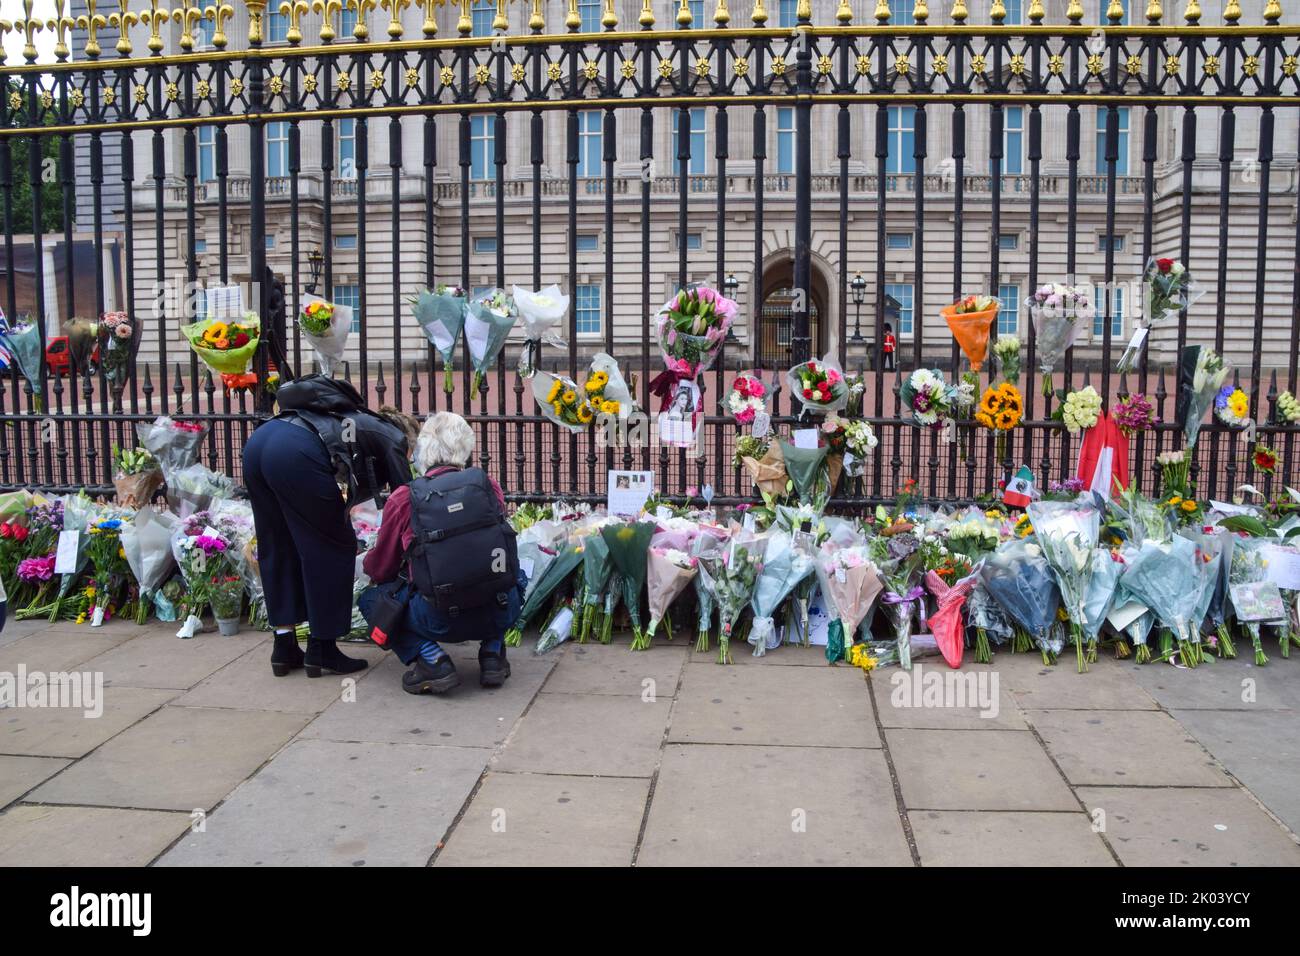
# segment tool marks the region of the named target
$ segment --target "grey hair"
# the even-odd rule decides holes
[[[451,412],[438,412],[427,419],[420,431],[415,447],[414,464],[419,471],[423,472],[440,465],[464,467],[473,453],[476,442],[473,430],[462,416]]]

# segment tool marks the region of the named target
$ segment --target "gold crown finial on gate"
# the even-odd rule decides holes
[[[877,0],[876,7],[873,16],[880,24],[885,24],[889,21],[891,14],[887,0]]]
[[[244,0],[244,4],[248,11],[249,25],[248,37],[250,44],[259,46],[265,38],[263,30],[263,21],[267,0]]]
[[[34,0],[23,0],[24,18],[13,22],[5,21],[0,21],[3,27],[0,31],[0,35],[9,32],[19,32],[23,33],[25,40],[23,55],[28,62],[35,62],[38,54],[34,42],[35,34],[46,29],[45,21],[32,16]]]
[[[1121,0],[1109,0],[1106,12],[1107,20],[1112,24],[1118,24],[1124,19],[1125,13]]]
[[[1240,18],[1242,14],[1241,8],[1238,0],[1228,0],[1224,8],[1223,15],[1224,20],[1230,24],[1235,25]]]
[[[283,0],[279,4],[277,12],[282,16],[287,16],[289,22],[285,40],[290,44],[295,46],[302,42],[303,36],[301,29],[301,17],[308,12],[310,8],[307,0]]]
[[[67,41],[68,31],[76,26],[76,21],[67,15],[67,0],[54,0],[55,16],[46,23],[47,29],[54,31],[56,36],[54,51],[56,58],[62,61],[67,59],[70,53]]]
[[[764,5],[764,0],[755,0],[751,16],[752,22],[757,26],[763,26],[769,17]]]
[[[1198,23],[1202,13],[1198,0],[1188,0],[1184,13],[1184,18],[1187,23],[1192,24]]]
[[[912,14],[914,22],[918,24],[924,24],[928,19],[928,8],[925,0],[916,0]]]
[[[193,33],[196,26],[204,17],[204,12],[202,8],[196,5],[185,4],[187,5],[174,9],[171,13],[171,18],[181,26],[179,45],[183,51],[187,52],[193,50],[194,40]]]
[[[471,0],[459,0],[459,13],[457,23],[457,31],[463,36],[469,36],[473,29],[473,24],[470,9],[470,4]]]
[[[369,37],[368,20],[369,14],[377,5],[377,0],[345,0],[346,6],[357,14],[352,36],[356,39],[365,42]]]
[[[433,7],[445,5],[446,0],[414,0],[415,4],[424,10],[424,20],[422,26],[422,32],[425,37],[432,37],[436,35],[437,31],[437,25]]]
[[[1069,0],[1066,13],[1067,18],[1073,24],[1078,24],[1082,19],[1084,15],[1084,10],[1080,0]]]
[[[235,16],[234,7],[227,3],[219,3],[205,8],[204,13],[205,18],[214,21],[214,30],[211,42],[214,47],[221,50],[226,47],[228,40],[225,30],[226,22]]]
[[[692,25],[693,19],[688,0],[680,0],[679,4],[679,8],[675,18],[678,25],[683,27]]]
[[[87,57],[93,59],[98,57],[102,51],[97,35],[99,30],[107,28],[108,23],[107,18],[96,12],[97,0],[86,0],[86,13],[76,18],[76,28],[86,32],[87,37],[84,47],[84,51]]]
[[[1007,13],[1003,0],[993,0],[990,13],[990,17],[993,24],[1001,24],[1006,17]]]
[[[963,23],[968,17],[968,11],[964,0],[955,0],[951,13],[951,19],[957,23]]]
[[[1149,0],[1145,13],[1145,17],[1150,25],[1155,25],[1159,24],[1163,16],[1163,12],[1159,0]]]
[[[1045,10],[1042,4],[1041,0],[1031,0],[1027,14],[1032,24],[1039,24],[1045,16]]]
[[[150,10],[140,12],[140,21],[148,25],[150,29],[150,36],[147,45],[151,52],[160,53],[165,45],[160,32],[162,26],[171,20],[171,12],[160,5],[160,0],[150,0]]]
[[[652,8],[652,0],[642,0],[642,9],[638,18],[638,22],[643,28],[648,29],[654,26],[655,20]]]
[[[401,20],[401,12],[410,6],[411,0],[380,0],[380,7],[390,13],[390,21],[386,31],[390,39],[396,40],[402,37],[404,30]]]
[[[126,56],[130,54],[133,48],[129,35],[130,27],[138,23],[140,19],[136,13],[128,9],[129,0],[118,0],[119,11],[111,14],[108,19],[109,25],[119,31],[119,37],[114,47],[119,55]]]
[[[715,10],[713,18],[715,23],[720,27],[724,27],[730,22],[730,14],[727,5],[726,0],[717,0],[717,4]]]
[[[1267,0],[1263,14],[1263,16],[1267,23],[1273,24],[1282,17],[1282,9],[1279,0]]]
[[[312,11],[321,15],[321,25],[319,31],[319,39],[323,42],[327,43],[335,39],[338,35],[334,25],[336,17],[340,16],[342,9],[342,0],[312,0]]]

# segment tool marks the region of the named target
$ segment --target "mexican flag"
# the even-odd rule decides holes
[[[1033,501],[1037,494],[1034,484],[1032,471],[1026,466],[1022,465],[1013,477],[1007,483],[1002,500],[1007,506],[1023,508]]]

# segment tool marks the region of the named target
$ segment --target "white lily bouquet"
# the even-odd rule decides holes
[[[525,330],[525,342],[518,361],[518,371],[521,377],[528,378],[535,373],[543,342],[558,347],[565,347],[567,343],[556,331],[556,326],[568,311],[570,300],[555,283],[537,291],[526,290],[516,285],[512,287],[512,296]]]

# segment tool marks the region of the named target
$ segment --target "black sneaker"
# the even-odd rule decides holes
[[[402,686],[406,692],[417,695],[428,693],[437,694],[447,692],[460,684],[459,676],[450,657],[443,655],[431,666],[423,658],[417,657],[412,668],[403,675]]]
[[[507,659],[504,643],[498,652],[486,652],[480,649],[478,660],[480,672],[480,686],[485,687],[497,687],[502,686],[511,673],[510,666]]]

